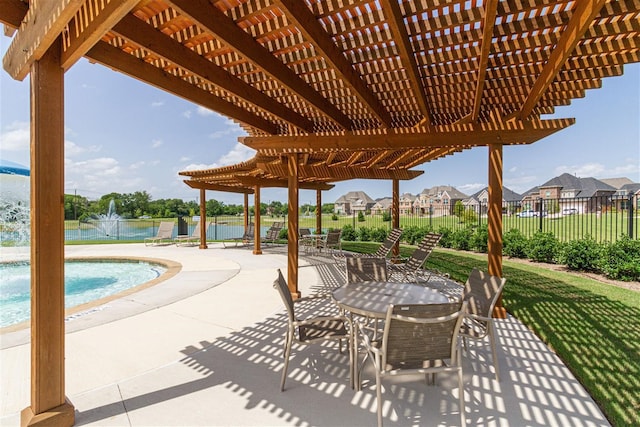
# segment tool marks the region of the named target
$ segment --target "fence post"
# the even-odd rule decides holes
[[[629,191],[628,200],[628,235],[630,239],[633,239],[634,226],[633,222],[634,216],[633,193]]]
[[[543,230],[543,199],[539,197],[538,202],[539,200],[538,207],[539,227],[539,232],[542,232]]]

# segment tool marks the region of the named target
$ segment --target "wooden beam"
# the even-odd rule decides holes
[[[324,165],[310,166],[301,165],[298,172],[301,179],[323,179],[331,181],[337,181],[355,179],[382,179],[387,180],[391,179],[404,180],[408,180],[413,179],[423,174],[423,171],[414,171],[402,169],[384,169],[368,168],[346,167],[333,166],[329,167]],[[260,163],[256,166],[270,174],[283,177],[287,176],[287,169],[279,165]]]
[[[269,178],[270,179],[260,178],[239,177],[236,179],[244,185],[258,184],[262,187],[271,188],[288,188],[288,183],[287,179],[283,179]],[[335,186],[330,184],[324,183],[312,183],[302,182],[298,185],[300,189],[317,190],[329,190]]]
[[[275,125],[237,106],[195,86],[182,79],[160,69],[118,49],[105,42],[99,42],[85,55],[89,58],[108,67],[112,68],[132,77],[180,97],[225,115],[234,120],[240,121],[270,134],[276,134],[278,129]]]
[[[571,18],[549,58],[541,73],[538,77],[519,113],[517,117],[521,120],[526,119],[531,113],[539,100],[553,81],[558,73],[563,67],[584,34],[588,30],[594,19],[608,0],[596,0],[586,1],[576,1]]]
[[[487,70],[487,66],[492,45],[493,36],[493,32],[495,25],[498,0],[486,0],[484,6],[483,31],[481,49],[478,68],[478,76],[476,82],[474,105],[470,119],[473,123],[478,120]]]
[[[265,154],[272,155],[295,152],[325,152],[345,150],[402,150],[416,148],[441,147],[455,147],[462,148],[495,144],[508,145],[532,143],[574,124],[575,119],[554,119],[523,122],[516,121],[497,125],[486,123],[480,124],[474,123],[433,127],[432,132],[417,128],[403,128],[379,131],[372,133],[361,133],[347,132],[331,135],[281,136],[253,137],[240,137],[240,142]]]
[[[35,61],[39,60],[65,29],[70,21],[83,4],[85,0],[49,0],[32,2],[26,14],[3,59],[3,67],[11,77],[17,80],[23,80],[29,72],[31,66]]]
[[[62,58],[62,66],[66,71],[81,58],[92,47],[118,22],[140,1],[138,0],[129,0],[115,1],[113,0],[107,3],[103,2],[91,2],[91,8],[86,2],[75,15],[69,24],[69,31],[64,33],[64,48]]]
[[[387,16],[387,22],[394,37],[394,41],[398,50],[402,64],[406,71],[409,78],[410,85],[420,109],[424,117],[420,124],[429,127],[431,126],[431,113],[428,100],[423,88],[422,79],[417,63],[414,56],[413,50],[400,8],[398,0],[380,0],[383,10]]]
[[[299,154],[295,153],[288,156],[288,207],[287,230],[288,235],[287,254],[287,266],[288,276],[287,283],[291,294],[294,299],[299,299],[301,296],[298,285],[299,243],[298,225],[299,217],[299,182],[298,178],[299,158]]]
[[[188,17],[203,29],[211,33],[228,45],[253,62],[261,69],[279,82],[290,91],[299,96],[342,127],[346,129],[352,129],[351,119],[299,77],[295,72],[275,57],[247,33],[237,26],[234,21],[207,0],[168,0],[170,4],[182,14]]]
[[[488,273],[493,276],[502,277],[502,255],[503,239],[502,212],[503,190],[503,147],[498,144],[489,145],[488,180],[488,256]],[[493,317],[506,318],[506,311],[501,302],[501,297],[499,297],[499,301],[494,309]]]
[[[274,0],[273,2],[286,12],[287,20],[294,22],[305,38],[314,45],[317,50],[322,53],[324,59],[330,64],[346,85],[350,86],[360,101],[387,127],[391,127],[392,119],[390,113],[386,110],[377,97],[365,83],[359,74],[355,71],[351,62],[347,60],[343,53],[336,45],[318,21],[316,17],[307,6],[305,2],[298,0]]]
[[[28,4],[18,0],[0,0],[0,23],[1,23],[13,28],[19,28],[29,8]]]
[[[140,46],[146,50],[182,68],[269,113],[307,132],[312,132],[314,125],[310,120],[281,104],[209,60],[184,45],[147,24],[129,13],[113,28],[114,32]]]
[[[235,193],[248,194],[253,194],[254,191],[253,188],[236,187],[210,183],[204,181],[200,181],[184,180],[184,183],[190,187],[196,189]]]

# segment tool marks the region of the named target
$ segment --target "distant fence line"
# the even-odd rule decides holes
[[[538,199],[527,205],[517,202],[503,204],[503,232],[518,228],[528,238],[538,231],[551,232],[561,241],[568,241],[590,237],[600,242],[614,242],[623,235],[638,240],[640,227],[638,198],[605,196],[597,198],[573,199]],[[97,241],[110,240],[142,241],[146,238],[156,236],[160,219],[139,219],[131,220],[121,219],[116,221],[65,222],[65,237],[66,241],[89,240]],[[400,227],[422,227],[437,230],[443,227],[453,230],[469,227],[479,227],[487,224],[487,204],[466,205],[462,210],[453,206],[446,210],[430,210],[425,213],[400,215]],[[390,214],[361,214],[353,212],[348,215],[322,214],[322,230],[350,226],[357,230],[362,227],[391,229]],[[241,216],[216,216],[208,218],[212,225],[207,230],[207,240],[223,240],[242,236],[245,222]],[[174,236],[193,233],[198,218],[184,217],[175,220]],[[261,235],[274,221],[284,221],[286,226],[287,217],[275,217],[262,214],[261,219]],[[299,217],[300,227],[315,229],[316,217],[311,213]]]

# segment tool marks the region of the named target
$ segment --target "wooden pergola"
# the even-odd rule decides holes
[[[253,160],[216,170],[184,172],[188,185],[201,190],[233,191],[253,195],[258,207],[260,187],[285,186],[289,189],[289,285],[297,293],[297,212],[299,188],[321,191],[338,181],[356,178],[392,180],[394,196],[400,181],[418,176],[413,167],[473,147],[488,146],[489,238],[488,271],[502,276],[502,146],[531,143],[573,124],[573,119],[542,120],[541,116],[584,95],[587,89],[600,88],[602,78],[621,75],[624,64],[640,60],[640,0],[76,0],[0,0],[0,20],[13,40],[3,60],[4,70],[17,80],[31,76],[31,183],[32,355],[31,404],[22,413],[22,424],[73,425],[73,405],[64,398],[64,235],[63,231],[64,123],[64,72],[83,57],[225,115],[240,124],[248,135],[240,141],[258,151]]]

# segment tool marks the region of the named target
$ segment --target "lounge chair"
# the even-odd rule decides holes
[[[350,253],[346,253],[334,254],[334,258],[336,261],[343,262],[346,257],[365,257],[384,258],[386,259],[388,255],[399,240],[402,234],[402,229],[398,228],[394,228],[388,235],[385,240],[375,252],[370,254]]]
[[[281,391],[284,390],[285,383],[287,376],[287,370],[293,342],[304,344],[309,344],[331,340],[338,340],[342,352],[342,340],[346,340],[349,352],[350,374],[351,385],[354,386],[352,332],[351,321],[347,317],[339,315],[335,316],[325,316],[308,318],[304,320],[299,320],[296,316],[294,306],[294,302],[287,284],[282,272],[278,269],[278,276],[273,284],[274,288],[278,291],[283,301],[287,311],[287,328],[284,353],[284,363],[281,380]],[[295,304],[312,299],[312,297],[296,299]]]
[[[201,225],[202,221],[198,221],[191,235],[179,235],[174,238],[174,242],[177,246],[191,244],[199,244],[201,239],[200,235],[201,229]],[[211,225],[211,221],[206,221],[206,231],[209,227]]]
[[[274,223],[267,231],[265,235],[261,239],[261,243],[268,244],[275,244],[278,239],[279,239],[280,231],[282,230],[282,226],[278,225],[281,223]]]
[[[389,264],[390,275],[392,280],[403,282],[411,281],[417,284],[421,279],[427,282],[433,273],[423,268],[423,266],[438,242],[441,238],[441,234],[431,233],[427,233],[408,259],[404,262],[399,264],[391,262]]]
[[[499,373],[496,349],[496,334],[493,316],[493,311],[498,298],[504,287],[506,279],[490,275],[487,273],[474,268],[471,272],[465,284],[462,297],[463,302],[467,303],[467,309],[460,333],[467,350],[468,339],[482,340],[488,336],[492,354],[495,373],[495,377],[499,382]]]
[[[156,245],[162,243],[168,244],[172,242],[173,236],[173,231],[175,224],[173,221],[163,221],[160,222],[156,236],[152,237],[148,237],[144,239],[145,246],[152,245]]]
[[[374,365],[376,378],[377,414],[378,426],[382,427],[382,390],[381,385],[382,377],[387,376],[395,377],[399,375],[432,374],[432,379],[439,372],[452,372],[457,374],[460,419],[462,427],[466,425],[464,409],[464,387],[458,335],[464,314],[466,303],[447,303],[443,304],[389,305],[385,321],[383,336],[381,340],[372,340],[363,333],[364,345]],[[357,389],[360,389],[359,378],[357,378]]]
[[[250,223],[246,229],[242,236],[226,239],[222,241],[224,247],[229,247],[233,242],[234,247],[237,247],[239,244],[246,245],[254,241],[254,224]]]

